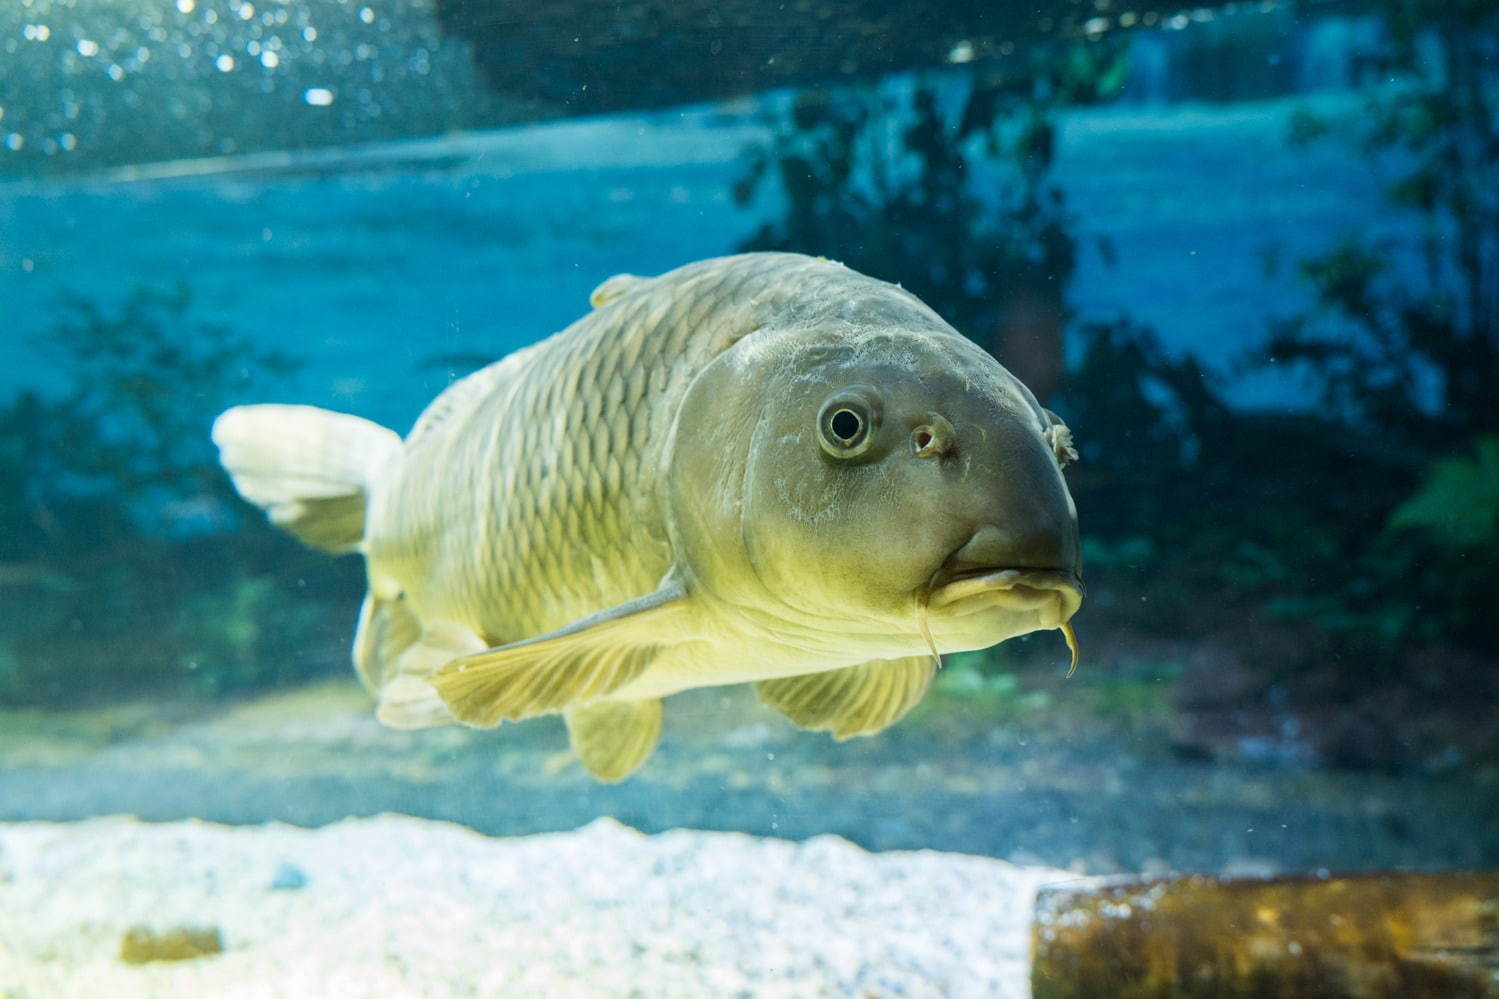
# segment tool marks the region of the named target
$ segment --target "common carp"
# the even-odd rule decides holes
[[[876,732],[897,721],[923,696],[943,653],[979,649],[1037,629],[1061,629],[1077,657],[1069,621],[1082,602],[1076,511],[1061,470],[1075,456],[1069,430],[1010,373],[909,292],[820,258],[763,252],[701,261],[653,278],[617,275],[592,293],[592,311],[562,331],[454,383],[429,405],[406,438],[355,416],[305,406],[260,405],[231,408],[216,420],[212,436],[239,493],[306,544],[365,556],[368,582],[352,658],[386,725],[410,728],[457,722],[483,727],[560,711],[580,761],[601,780],[622,780],[645,760],[660,737],[663,696],[691,688],[754,681],[760,698],[799,725],[845,737]]]

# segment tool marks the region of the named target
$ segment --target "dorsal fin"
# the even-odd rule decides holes
[[[627,273],[621,273],[608,278],[596,287],[590,295],[590,303],[592,307],[598,308],[619,297],[640,284],[651,279]]]

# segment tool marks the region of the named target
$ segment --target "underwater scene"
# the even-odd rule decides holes
[[[1499,138],[1499,7],[1487,0],[1039,0],[1033,3],[504,0],[3,0],[0,15],[0,999],[111,996],[1499,997]]]

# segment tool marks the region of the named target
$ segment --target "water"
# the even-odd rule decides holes
[[[22,360],[4,374],[12,386],[48,381],[47,358],[25,358],[53,321],[53,305],[66,291],[105,301],[132,286],[184,282],[202,307],[265,344],[307,361],[302,379],[277,389],[276,399],[347,408],[393,426],[406,426],[459,367],[442,360],[498,357],[572,321],[595,284],[621,270],[655,274],[685,261],[731,252],[759,220],[728,197],[746,146],[764,133],[754,116],[673,112],[648,118],[591,120],[326,157],[302,157],[228,177],[11,185],[5,195],[11,226],[0,289],[12,303]],[[1305,102],[1285,99],[1228,107],[1201,105],[1164,111],[1131,107],[1080,111],[1063,118],[1056,178],[1080,220],[1081,260],[1069,300],[1080,319],[1134,316],[1158,329],[1167,347],[1223,368],[1263,335],[1270,319],[1306,308],[1307,290],[1291,273],[1267,273],[1267,258],[1296,259],[1324,250],[1336,235],[1355,228],[1410,233],[1412,225],[1377,213],[1377,177],[1344,148],[1299,155],[1285,144],[1289,118]],[[1301,407],[1298,385],[1260,375],[1233,386],[1245,404]]]
[[[929,258],[881,248],[920,245],[922,225],[974,260],[988,251],[930,202],[884,243],[878,211],[841,242],[797,247],[906,283],[949,316],[977,300],[972,336],[1018,353],[1001,360],[1068,420],[1085,459],[1067,471],[1078,510],[1089,593],[1076,620],[1084,664],[1066,679],[1066,650],[1045,632],[951,656],[917,710],[872,739],[800,731],[740,686],[695,689],[668,700],[661,747],[628,781],[602,785],[584,772],[557,716],[483,730],[381,727],[347,665],[363,578],[358,558],[333,560],[291,543],[233,495],[206,436],[225,406],[258,402],[309,404],[358,414],[402,432],[445,386],[583,316],[591,289],[615,273],[655,274],[741,249],[800,202],[775,185],[735,198],[801,90],[568,118],[492,90],[427,6],[179,2],[170,10],[26,2],[0,17],[0,994],[1026,994],[1025,918],[1035,886],[1087,875],[1474,870],[1499,865],[1495,647],[1488,628],[1497,413],[1464,374],[1499,373],[1493,156],[1432,176],[1477,194],[1463,215],[1391,195],[1417,153],[1360,142],[1382,101],[1451,107],[1458,71],[1432,66],[1457,49],[1438,23],[1411,42],[1391,33],[1379,6],[1343,12],[1207,9],[1099,40],[1027,43],[1118,53],[1126,72],[1102,100],[1019,98],[1053,128],[1033,209],[1066,232],[1068,252],[1040,242],[934,299]],[[801,960],[804,921],[860,908],[891,883],[932,938],[884,952],[877,936]],[[1023,230],[1021,152],[913,144],[890,160],[901,170],[934,151],[960,155],[975,214],[998,209],[1000,235]],[[1003,937],[980,966],[942,895],[884,851],[937,850],[931,884],[982,878]],[[119,955],[131,928],[217,930],[224,954],[135,967]],[[950,96],[983,82],[984,60],[887,78],[881,91],[897,108],[929,82]],[[1499,26],[1478,12],[1478,88],[1491,96]],[[59,858],[75,856],[118,911],[97,911]],[[536,948],[533,966],[485,928],[519,898],[508,932]],[[293,936],[357,918],[368,947]],[[527,892],[528,869],[555,856],[555,896]],[[160,99],[216,108],[143,126]],[[423,905],[465,927],[443,937],[409,920]],[[555,936],[580,911],[588,960]],[[1300,356],[1277,332],[1327,337]],[[315,117],[326,86],[342,124]]]

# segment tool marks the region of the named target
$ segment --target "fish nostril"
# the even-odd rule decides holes
[[[912,443],[916,456],[922,458],[932,458],[941,456],[951,450],[954,434],[951,424],[938,414],[929,414],[928,422],[915,427],[912,433]]]

